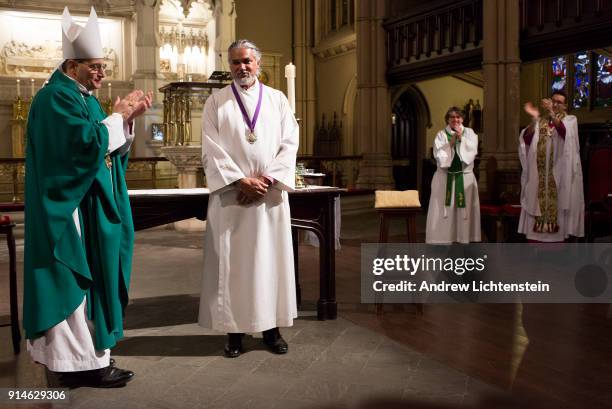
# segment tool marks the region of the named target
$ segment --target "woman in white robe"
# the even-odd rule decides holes
[[[477,182],[473,172],[474,162],[478,148],[478,138],[472,129],[463,126],[463,113],[458,107],[451,107],[445,117],[447,126],[436,135],[433,146],[433,155],[437,163],[437,168],[431,184],[431,194],[427,216],[426,237],[426,243],[433,244],[443,244],[477,242],[481,241],[480,208]]]

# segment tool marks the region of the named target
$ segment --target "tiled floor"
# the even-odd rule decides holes
[[[362,407],[364,403],[386,400],[394,402],[401,407],[408,407],[410,402],[447,404],[451,407],[472,407],[478,399],[503,395],[493,388],[396,343],[379,334],[355,325],[341,318],[335,321],[317,322],[311,315],[305,312],[292,328],[282,331],[290,346],[290,352],[283,356],[272,355],[262,347],[261,338],[248,336],[245,341],[246,353],[235,359],[222,358],[223,337],[203,330],[193,323],[126,330],[126,338],[113,352],[119,366],[129,368],[138,374],[126,388],[110,390],[80,388],[70,392],[70,407],[86,409],[115,407],[126,408],[338,408]],[[21,354],[17,360],[17,367],[3,365],[2,386],[13,386],[15,378],[19,387],[44,387],[44,376],[40,367],[29,362],[27,354]],[[185,296],[159,302],[172,309],[177,302],[197,308],[193,297]],[[2,330],[2,341],[5,346],[8,342],[7,330]],[[7,363],[13,358],[3,351],[2,362]]]
[[[87,408],[318,408],[490,408],[515,407],[503,391],[436,361],[430,356],[392,340],[379,331],[374,331],[342,311],[360,308],[363,315],[374,316],[367,306],[359,306],[359,283],[349,265],[360,241],[375,241],[377,234],[377,218],[372,215],[348,220],[343,227],[343,238],[352,244],[338,253],[338,293],[340,316],[337,320],[320,322],[313,318],[318,283],[314,250],[305,246],[300,249],[303,293],[305,301],[295,326],[282,331],[290,346],[289,354],[282,356],[273,355],[263,348],[258,333],[245,339],[247,352],[235,360],[222,357],[224,336],[204,330],[196,325],[200,276],[202,265],[202,233],[180,233],[159,229],[137,233],[130,306],[127,311],[125,339],[112,351],[118,366],[136,371],[136,378],[124,388],[108,390],[83,388],[70,391],[70,407]],[[0,387],[40,387],[46,385],[42,367],[31,363],[25,351],[16,357],[11,353],[9,328],[0,328]],[[0,316],[8,313],[6,265],[3,261],[0,265]],[[18,242],[18,258],[23,259],[23,242],[21,238]],[[7,260],[6,250],[2,249],[0,260]],[[403,232],[402,225],[393,227]]]

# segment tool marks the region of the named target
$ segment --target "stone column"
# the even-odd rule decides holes
[[[293,0],[294,41],[293,45],[294,49],[297,78],[296,85],[296,117],[301,119],[300,126],[300,139],[299,154],[312,154],[315,134],[316,130],[316,106],[315,61],[314,56],[311,50],[313,46],[311,32],[310,28],[313,23],[313,17],[312,13],[311,2],[307,0]]]
[[[154,151],[146,144],[151,138],[151,123],[162,122],[162,114],[161,97],[157,95],[160,84],[159,67],[159,53],[160,41],[158,36],[159,26],[159,9],[161,0],[136,0],[136,27],[137,31],[135,44],[136,48],[136,68],[133,76],[134,88],[154,92],[154,107],[135,121],[135,132],[137,136],[134,142],[132,155],[142,157],[155,156]]]
[[[483,153],[484,159],[481,163],[481,176],[487,173],[483,171],[487,158],[494,155],[497,160],[499,169],[506,170],[514,170],[519,168],[517,149],[518,143],[520,111],[520,72],[519,33],[520,22],[519,17],[519,0],[488,0],[483,2],[483,59],[484,101],[483,112],[484,118]]]
[[[236,40],[235,35],[236,31],[235,26],[235,21],[237,16],[235,6],[235,2],[232,0],[216,0],[214,11],[216,33],[215,44],[216,70],[229,71],[227,49],[232,42]]]
[[[161,148],[163,155],[176,167],[178,174],[178,187],[182,189],[197,188],[197,176],[202,168],[202,147],[193,145],[191,146],[169,146]],[[174,223],[175,229],[179,231],[203,231],[205,227],[205,222],[193,218],[193,219],[179,221]]]
[[[391,145],[391,119],[390,96],[385,77],[386,64],[385,47],[385,32],[382,26],[386,13],[386,2],[375,0],[364,0],[358,2],[356,11],[357,17],[356,27],[357,49],[357,105],[358,113],[356,119],[357,151],[362,152],[363,156],[357,181],[357,188],[393,188],[392,164],[390,151]]]

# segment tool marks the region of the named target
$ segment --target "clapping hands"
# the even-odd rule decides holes
[[[130,123],[137,117],[141,115],[152,106],[152,100],[153,94],[150,90],[146,94],[141,90],[134,90],[125,97],[123,98],[117,97],[113,107],[113,113],[117,113],[121,114],[125,122]]]
[[[551,99],[549,98],[545,98],[541,100],[541,105],[544,110],[548,112],[548,114],[552,116],[554,113],[553,107],[553,103]]]
[[[531,116],[533,120],[538,120],[540,115],[540,113],[537,107],[531,102],[528,102],[524,104],[524,109],[527,114]],[[552,107],[552,102],[551,105]]]

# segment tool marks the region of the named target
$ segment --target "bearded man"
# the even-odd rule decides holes
[[[296,157],[299,139],[297,123],[284,93],[259,83],[258,77],[261,53],[255,44],[248,40],[238,40],[229,46],[228,57],[234,82],[208,98],[203,109],[202,142],[203,164],[210,193],[205,238],[205,256],[199,316],[199,325],[228,333],[225,356],[236,357],[243,351],[242,338],[245,332],[263,332],[263,342],[273,353],[282,354],[289,350],[277,327],[291,327],[297,312],[288,191],[294,190]]]

